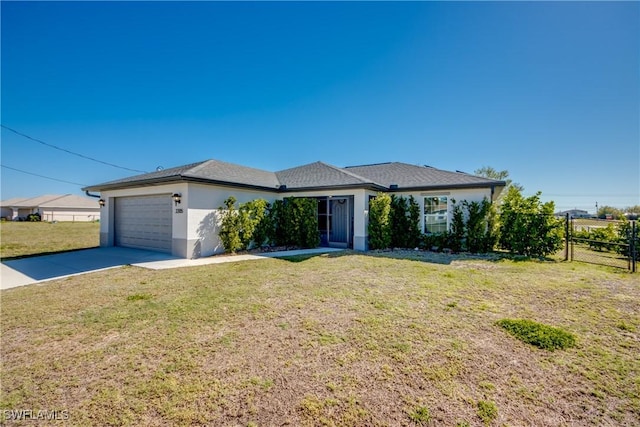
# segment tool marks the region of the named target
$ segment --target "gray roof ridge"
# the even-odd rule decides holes
[[[345,166],[344,169],[351,168],[364,167],[371,166],[388,165],[386,164],[399,163],[397,162],[380,162],[378,163],[365,164],[359,165],[355,165]]]
[[[326,166],[339,171],[359,180],[363,183],[381,185],[381,184],[374,182],[374,181],[361,176],[350,171],[345,170],[345,168],[338,167],[321,161],[316,162]]]
[[[66,195],[62,195],[48,194],[50,195],[45,194],[45,195],[36,196],[31,198],[29,198],[23,201],[23,203],[26,202],[40,198],[46,197],[45,201],[41,203],[48,203],[59,199],[65,196]]]
[[[189,172],[195,173],[196,170],[206,167],[207,164],[216,163],[220,163],[224,164],[257,171],[271,173],[275,173],[266,170],[253,167],[225,161],[216,159],[209,159],[200,162],[196,164],[192,167],[186,170]]]

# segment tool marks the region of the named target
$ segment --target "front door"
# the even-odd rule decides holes
[[[349,198],[329,198],[329,205],[328,226],[328,240],[329,246],[342,247],[347,247],[349,242],[349,232],[350,228],[349,213]]]

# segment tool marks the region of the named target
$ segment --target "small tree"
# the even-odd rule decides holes
[[[385,249],[389,247],[391,243],[391,229],[390,222],[391,198],[388,194],[382,193],[378,193],[376,197],[369,202],[369,221],[368,225],[369,243],[370,249]]]
[[[319,246],[320,240],[318,229],[317,208],[317,200],[312,198],[302,198],[290,197],[280,201],[275,201],[271,210],[269,216],[273,225],[273,231],[274,241],[279,245],[290,245],[309,248]]]
[[[242,248],[242,241],[240,235],[240,217],[235,206],[236,201],[235,197],[231,196],[224,201],[224,207],[219,207],[221,214],[221,222],[219,236],[222,242],[226,252],[234,253],[238,250]]]
[[[449,232],[445,234],[447,247],[454,252],[460,252],[465,246],[465,228],[464,213],[461,205],[457,203],[453,198],[452,200],[452,213],[451,224]]]
[[[262,235],[256,235],[256,230],[259,224],[264,223],[268,202],[263,199],[256,199],[251,201],[241,204],[238,211],[238,233],[242,249],[247,249],[251,246],[252,242],[259,247],[265,242],[266,236]]]
[[[407,199],[401,196],[392,195],[391,198],[390,223],[391,229],[391,246],[395,248],[404,248],[408,247],[407,236],[408,236],[409,228],[408,208]]]
[[[475,253],[483,253],[492,250],[495,243],[494,232],[495,227],[492,216],[492,204],[485,198],[480,202],[475,201],[471,202],[465,201],[463,203],[467,211],[468,217],[466,224],[466,246],[468,251]]]
[[[255,246],[260,247],[273,244],[275,243],[275,225],[272,214],[273,206],[265,201],[265,207],[264,205],[263,215],[256,224],[253,234],[253,241]]]
[[[554,208],[554,202],[541,203],[540,198],[541,192],[525,199],[517,188],[511,186],[505,196],[500,211],[500,234],[499,243],[502,248],[521,255],[542,257],[558,251],[562,244],[562,221],[553,216]]]
[[[408,220],[409,222],[408,227],[407,244],[409,248],[415,248],[419,246],[421,238],[420,221],[420,207],[418,203],[413,196],[410,196],[408,202]]]

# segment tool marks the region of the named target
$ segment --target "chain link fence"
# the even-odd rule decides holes
[[[566,244],[565,259],[625,269],[636,272],[637,268],[639,240],[636,221],[619,221],[584,218],[571,218],[567,214],[565,240]]]

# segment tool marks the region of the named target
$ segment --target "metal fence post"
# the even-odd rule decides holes
[[[569,219],[570,221],[569,213],[566,213],[565,228],[565,261],[568,261],[569,257],[569,241],[570,237],[569,232]]]
[[[636,246],[637,238],[637,234],[636,221],[632,221],[631,226],[631,238],[629,244],[629,253],[631,257],[631,270],[634,274],[637,270],[636,258],[636,252],[638,249]]]

